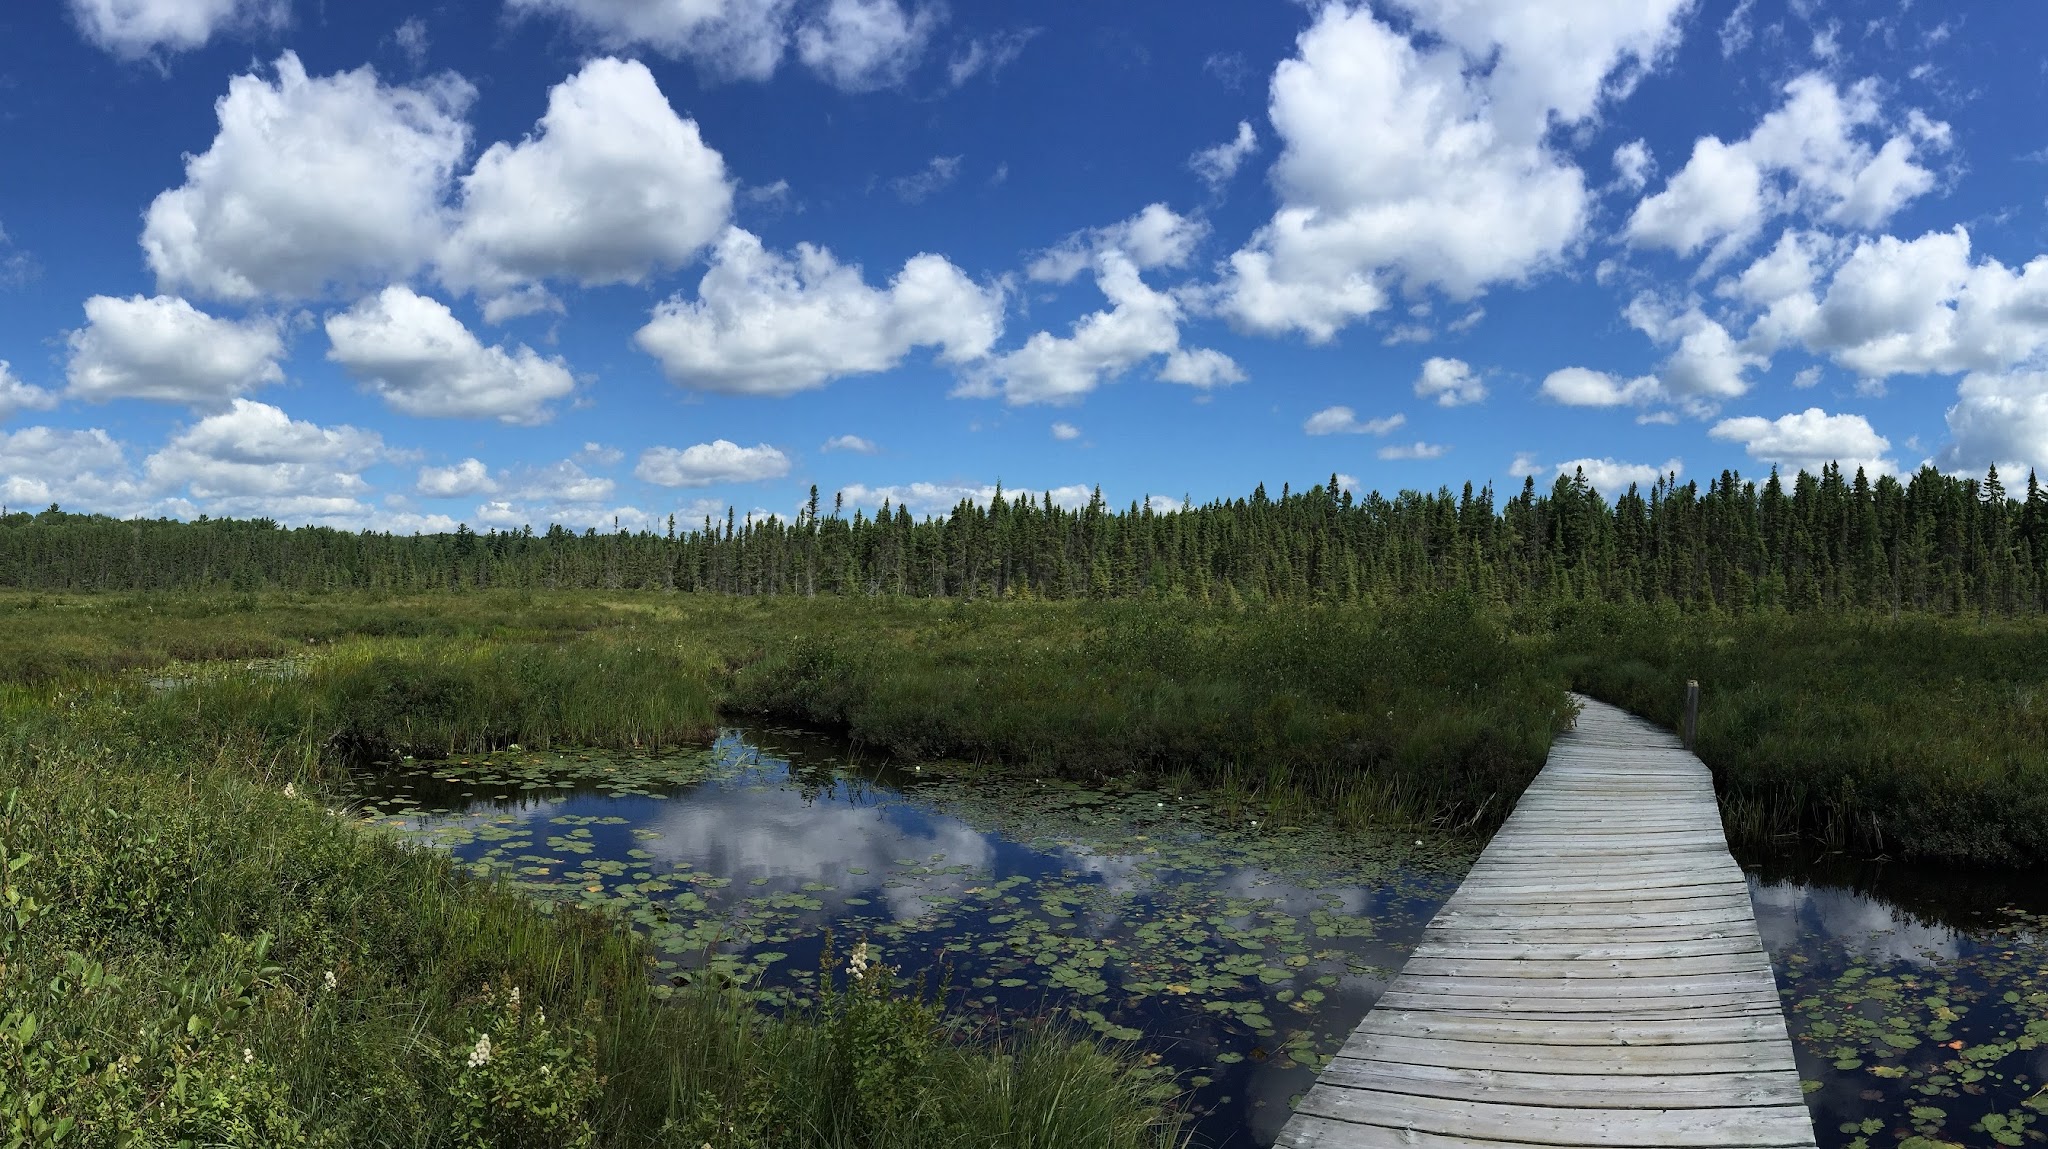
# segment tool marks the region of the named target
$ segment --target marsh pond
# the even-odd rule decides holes
[[[705,750],[644,756],[519,751],[438,762],[408,761],[358,773],[354,797],[362,817],[544,898],[608,910],[653,938],[662,986],[710,978],[741,988],[769,1008],[798,1006],[816,991],[828,931],[841,953],[861,941],[906,980],[921,978],[967,1033],[1040,1017],[1133,1046],[1190,1115],[1197,1145],[1268,1146],[1298,1097],[1371,1006],[1468,867],[1476,846],[1444,837],[1266,825],[1222,815],[1199,798],[1130,785],[1091,787],[939,763],[905,766],[859,762],[840,742],[795,730],[733,727]],[[1821,1144],[1848,1148],[2048,1143],[2048,901],[2029,881],[1745,859],[1761,928],[1778,974]]]
[[[826,929],[842,954],[862,940],[906,981],[922,975],[966,1028],[1044,1016],[1136,1047],[1190,1114],[1198,1141],[1215,1146],[1270,1144],[1299,1095],[1375,1000],[1470,862],[1470,848],[1433,837],[1363,835],[1229,822],[1194,799],[1157,791],[983,775],[963,765],[857,766],[837,742],[795,732],[728,729],[709,750],[654,757],[508,752],[445,762],[410,762],[358,777],[361,814],[542,896],[610,910],[653,937],[667,982],[712,976],[743,987],[771,1008],[799,1003],[815,990]]]

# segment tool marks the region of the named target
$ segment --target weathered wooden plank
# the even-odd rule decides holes
[[[1359,1030],[1346,1042],[1338,1057],[1458,1068],[1605,1075],[1636,1073],[1665,1074],[1700,1074],[1777,1072],[1778,1044],[1770,1041],[1719,1042],[1682,1045],[1576,1045],[1515,1043],[1390,1034]]]
[[[1703,926],[1711,928],[1753,921],[1753,914],[1746,906],[1685,910],[1675,909],[1659,913],[1597,912],[1587,907],[1577,907],[1578,912],[1557,913],[1546,908],[1545,913],[1524,915],[1495,912],[1484,909],[1447,909],[1439,914],[1437,921],[1451,929],[1534,930],[1661,928]]]
[[[1537,958],[1493,958],[1412,956],[1402,970],[1403,976],[1476,977],[1503,979],[1537,979],[1565,981],[1652,978],[1744,973],[1770,975],[1769,961],[1748,951],[1687,957],[1646,957],[1600,960],[1553,960]]]
[[[1454,899],[1455,904],[1495,904],[1534,897],[1540,905],[1544,893],[1554,891],[1591,901],[1608,902],[1619,900],[1613,895],[1630,893],[1626,886],[1611,882],[1591,884],[1584,873],[1553,871],[1546,878],[1541,871],[1529,873],[1497,871],[1486,879],[1486,886],[1478,886]],[[1719,887],[1716,892],[1747,897],[1746,885],[1725,880],[1702,882],[1695,885],[1655,885],[1653,875],[1635,875],[1631,880],[1640,884],[1636,891],[1647,898],[1694,897],[1701,887]]]
[[[1777,1071],[1699,1072],[1657,1073],[1632,1065],[1611,1073],[1565,1073],[1509,1069],[1467,1069],[1386,1060],[1338,1057],[1318,1077],[1326,1085],[1454,1100],[1464,1099],[1501,1104],[1562,1106],[1600,1109],[1683,1108],[1725,1108],[1733,1106],[1803,1104],[1799,1082]]]
[[[1510,939],[1495,935],[1455,936],[1447,933],[1429,937],[1417,946],[1412,956],[1487,958],[1495,960],[1535,959],[1558,960],[1621,960],[1756,952],[1757,942],[1753,934],[1740,933],[1713,938],[1700,938],[1678,941],[1656,941],[1633,936],[1626,938],[1604,938],[1589,942],[1537,942],[1518,935]]]
[[[1705,1109],[1652,1107],[1634,1110],[1580,1108],[1562,1105],[1500,1105],[1477,1101],[1428,1098],[1375,1090],[1330,1087],[1320,1084],[1311,1089],[1295,1112],[1356,1124],[1521,1143],[1563,1146],[1669,1147],[1676,1149],[1710,1149],[1721,1146],[1770,1147],[1811,1147],[1814,1143],[1811,1120],[1804,1105],[1740,1105]]]
[[[1633,977],[1614,976],[1547,977],[1544,987],[1531,987],[1528,977],[1501,977],[1466,972],[1450,975],[1404,969],[1397,985],[1402,992],[1467,996],[1491,993],[1507,995],[1540,992],[1551,998],[1610,998],[1621,996],[1658,1001],[1671,997],[1730,994],[1751,995],[1760,991],[1775,994],[1775,982],[1768,966],[1730,972],[1688,973],[1648,973]]]
[[[1575,731],[1559,739],[1541,774],[1428,929],[1410,960],[1300,1104],[1277,1143],[1295,1149],[1373,1149],[1383,1145],[1509,1149],[1515,1146],[1813,1147],[1773,973],[1758,936],[1746,878],[1728,854],[1710,778],[1703,765],[1665,732],[1588,700]]]
[[[1615,879],[1636,875],[1664,875],[1693,872],[1740,876],[1741,872],[1723,851],[1698,850],[1641,855],[1630,858],[1576,859],[1561,855],[1518,854],[1504,850],[1479,858],[1466,880],[1493,880],[1498,872],[1576,874]]]
[[[1468,918],[1489,915],[1508,917],[1567,916],[1613,912],[1624,912],[1633,916],[1660,915],[1668,912],[1683,915],[1733,909],[1743,916],[1754,916],[1747,889],[1675,896],[1665,896],[1665,890],[1644,890],[1641,897],[1631,900],[1614,898],[1575,899],[1563,894],[1537,900],[1528,897],[1505,899],[1490,897],[1483,891],[1451,900],[1447,907]]]
[[[1417,993],[1394,985],[1382,995],[1378,1007],[1454,1013],[1474,1013],[1491,1017],[1542,1019],[1558,1016],[1631,1018],[1680,1018],[1698,1015],[1735,1016],[1760,1013],[1774,1015],[1781,1009],[1775,1000],[1763,1001],[1750,994],[1698,994],[1623,1001],[1560,997],[1528,993],[1504,994],[1475,993],[1463,995]]]
[[[1755,1041],[1784,1041],[1786,1032],[1782,1014],[1745,1017],[1657,1020],[1581,1018],[1546,1018],[1535,1022],[1392,1008],[1374,1008],[1360,1024],[1359,1031],[1437,1037],[1442,1039],[1517,1044],[1617,1047],[1704,1044]]]

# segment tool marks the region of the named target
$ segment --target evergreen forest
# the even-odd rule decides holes
[[[1540,490],[1532,479],[1503,502],[1490,486],[1358,497],[1330,482],[1160,512],[1149,499],[1117,511],[1096,494],[1084,508],[1057,506],[1049,496],[999,492],[986,506],[964,500],[945,515],[916,518],[906,506],[823,511],[816,489],[795,518],[735,516],[656,531],[486,530],[410,536],[309,527],[287,529],[270,520],[124,521],[60,511],[0,514],[0,586],[49,591],[261,589],[414,591],[463,588],[700,590],[742,595],[892,595],[941,598],[1158,598],[1205,602],[1376,601],[1458,588],[1507,607],[1577,601],[1674,604],[1685,609],[2036,613],[2048,605],[2048,495],[2031,472],[2021,492],[2008,491],[1994,467],[1983,479],[1948,476],[1929,466],[1903,480],[1828,466],[1785,479],[1774,470],[1761,484],[1728,470],[1704,485],[1667,478],[1609,501],[1576,473]]]

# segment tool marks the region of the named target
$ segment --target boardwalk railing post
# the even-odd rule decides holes
[[[1687,680],[1683,724],[1683,739],[1685,747],[1689,750],[1696,750],[1697,723],[1700,693],[1699,683],[1695,680]]]

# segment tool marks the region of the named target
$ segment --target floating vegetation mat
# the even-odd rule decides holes
[[[408,762],[360,780],[363,817],[448,850],[479,874],[497,876],[547,899],[604,908],[651,935],[668,984],[713,977],[746,987],[770,1008],[801,1002],[814,992],[824,930],[834,931],[840,950],[862,938],[904,977],[944,986],[957,1016],[978,1024],[1048,1016],[1136,1047],[1176,1076],[1205,1145],[1270,1144],[1289,1109],[1376,999],[1471,861],[1464,849],[1437,839],[1226,823],[1194,799],[1132,786],[1099,788],[997,776],[961,764],[856,770],[832,743],[787,731],[729,731],[707,751],[658,757],[518,752],[439,763]]]
[[[1875,894],[1837,886],[1782,881],[1752,885],[1761,928],[1774,962],[1821,1147],[1849,1149],[1931,1149],[2048,1144],[2048,917],[2011,906],[1948,914],[1916,913]],[[1950,902],[1967,898],[1967,891],[1950,891]]]

